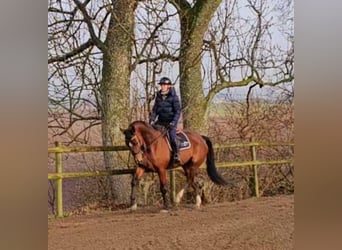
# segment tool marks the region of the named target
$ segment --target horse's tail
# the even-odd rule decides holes
[[[208,151],[206,162],[207,167],[207,171],[208,175],[213,182],[219,185],[226,185],[230,184],[217,172],[217,169],[215,165],[214,156],[214,152],[212,144],[209,138],[205,136],[202,135],[202,138],[205,140],[209,150]]]

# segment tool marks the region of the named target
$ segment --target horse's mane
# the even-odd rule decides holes
[[[142,120],[137,120],[133,122],[132,122],[130,126],[131,127],[135,126],[136,125],[140,125],[141,124],[147,127],[148,127],[152,128],[153,127],[146,122]]]
[[[140,125],[145,126],[145,127],[154,131],[157,131],[162,133],[163,132],[165,128],[163,127],[156,127],[152,125],[151,126],[148,122],[141,120],[137,120],[133,122],[132,122],[129,127],[131,128],[135,126],[136,125]]]
[[[131,128],[136,126],[135,125],[141,126],[140,125],[147,127],[145,128],[148,128],[154,130],[156,130],[154,127],[147,122],[142,120],[137,120],[133,122],[132,122],[129,127]]]

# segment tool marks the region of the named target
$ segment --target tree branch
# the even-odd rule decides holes
[[[173,56],[169,54],[161,53],[163,54],[161,54],[156,57],[151,58],[153,57],[151,57],[137,61],[137,64],[142,64],[148,62],[157,62],[158,60],[165,59],[169,60],[174,62],[179,60],[179,57],[177,56]]]
[[[83,15],[84,19],[84,21],[88,27],[90,36],[93,41],[95,46],[96,46],[102,51],[105,49],[104,44],[100,39],[96,36],[94,28],[91,21],[92,18],[89,15],[85,7],[88,4],[89,0],[84,3],[82,3],[77,0],[73,0]]]
[[[56,62],[64,62],[73,57],[81,53],[87,49],[93,46],[94,46],[94,41],[91,39],[90,39],[85,43],[83,44],[71,51],[63,55],[49,58],[48,60],[48,64]]]

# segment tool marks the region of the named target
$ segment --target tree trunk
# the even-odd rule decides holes
[[[107,37],[105,43],[105,50],[103,54],[103,65],[101,91],[102,105],[102,132],[103,146],[124,145],[124,138],[119,128],[127,127],[129,122],[129,109],[130,105],[129,101],[130,91],[130,66],[132,51],[132,37],[134,33],[134,19],[135,1],[127,1],[119,0],[114,2]],[[110,188],[110,196],[118,203],[127,202],[129,197],[130,180],[129,176],[122,175],[108,178],[108,184]],[[105,169],[123,168],[123,162],[119,160],[118,152],[104,152]]]
[[[189,48],[183,51],[183,55],[180,61],[181,74],[180,75],[180,88],[183,111],[183,124],[184,128],[191,129],[200,132],[205,132],[206,128],[206,119],[205,115],[206,109],[206,104],[204,95],[203,90],[201,72],[201,47],[189,46]]]
[[[201,1],[196,3],[195,6],[190,9],[182,9],[180,13],[181,19],[181,36],[180,69],[180,87],[183,110],[184,128],[195,130],[201,133],[206,133],[208,128],[206,113],[207,113],[207,101],[203,92],[203,83],[201,71],[202,53],[203,37],[208,28],[208,27],[213,15],[222,1],[213,0],[211,1]]]

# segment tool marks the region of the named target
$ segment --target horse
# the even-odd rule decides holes
[[[177,193],[175,200],[175,205],[179,204],[186,188],[191,186],[195,190],[196,200],[195,208],[200,208],[201,203],[200,190],[199,185],[194,180],[202,164],[206,159],[207,172],[208,176],[215,184],[222,185],[227,185],[229,184],[217,171],[215,164],[213,147],[209,138],[196,132],[188,131],[183,131],[189,141],[191,146],[184,150],[180,150],[179,155],[181,161],[179,165],[174,165],[172,159],[173,159],[167,138],[167,129],[161,130],[143,121],[134,121],[129,125],[127,129],[121,129],[125,137],[125,142],[133,156],[137,167],[131,183],[131,205],[130,209],[134,210],[137,209],[136,197],[137,187],[141,178],[146,171],[150,171],[157,172],[159,177],[160,189],[163,200],[163,208],[167,210],[171,208],[167,193],[168,193],[167,182],[167,170],[176,167],[182,167],[187,181],[185,186]]]

